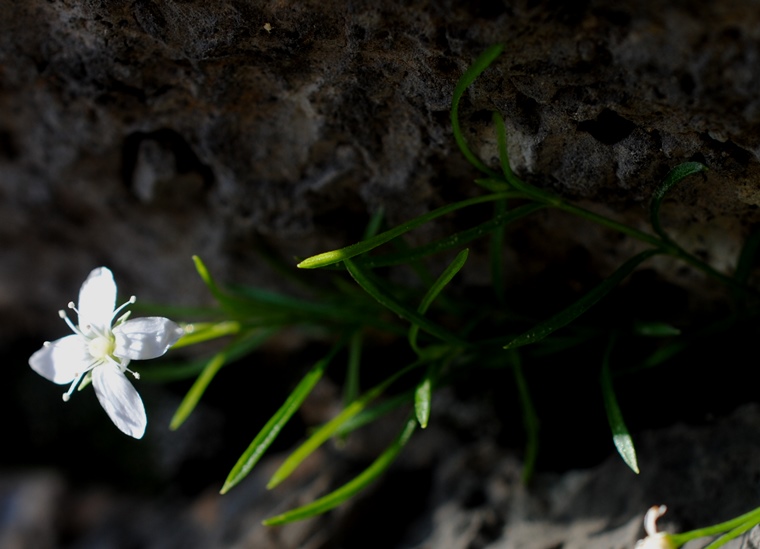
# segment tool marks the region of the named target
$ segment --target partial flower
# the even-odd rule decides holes
[[[637,541],[634,549],[676,549],[676,546],[667,532],[657,532],[656,521],[668,510],[665,505],[651,507],[647,512],[644,519],[644,526],[647,536],[645,539]]]
[[[175,323],[164,317],[150,317],[128,320],[129,311],[116,320],[117,315],[126,307],[136,301],[134,296],[119,307],[115,307],[117,291],[112,273],[108,268],[100,267],[92,271],[81,287],[77,307],[72,301],[67,306],[78,314],[78,325],[74,324],[62,309],[58,313],[75,334],[45,344],[29,358],[29,364],[34,371],[56,384],[70,384],[68,391],[62,395],[67,402],[77,386],[91,381],[98,400],[116,426],[124,433],[138,439],[144,435],[147,422],[144,406],[138,393],[126,377],[127,371],[139,380],[139,375],[127,367],[131,360],[144,360],[161,356],[182,336],[183,330]]]

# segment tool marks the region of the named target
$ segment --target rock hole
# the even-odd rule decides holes
[[[606,109],[599,114],[595,120],[589,120],[580,122],[577,127],[578,130],[589,133],[597,140],[604,144],[611,145],[619,142],[629,136],[635,127],[635,124],[619,115],[613,111]]]
[[[207,165],[203,164],[185,139],[175,131],[170,129],[161,129],[150,133],[136,132],[126,137],[122,151],[122,176],[124,184],[129,188],[144,202],[153,202],[165,195],[173,200],[181,199],[183,195],[195,195],[199,191],[209,187],[213,181],[213,172]]]

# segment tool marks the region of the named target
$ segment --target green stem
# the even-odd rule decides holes
[[[569,203],[558,197],[542,193],[532,193],[538,201],[539,199],[548,205],[596,223],[619,232],[656,247],[666,254],[684,261],[693,267],[718,280],[728,286],[746,294],[749,290],[731,277],[721,273],[709,265],[700,260],[670,240],[665,240],[659,237],[634,228],[601,215]],[[544,195],[539,198],[540,194]]]
[[[670,538],[678,547],[694,539],[721,534],[728,531],[746,524],[751,523],[755,524],[760,523],[760,507],[733,519],[715,525],[678,534],[671,534]]]
[[[380,234],[352,245],[340,249],[322,253],[308,258],[300,262],[296,267],[301,268],[316,268],[334,264],[339,262],[367,252],[425,223],[443,215],[467,207],[478,204],[512,198],[524,198],[523,193],[507,191],[472,198],[444,206],[420,216]]]

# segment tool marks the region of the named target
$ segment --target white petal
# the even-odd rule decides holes
[[[93,270],[83,284],[80,290],[78,305],[80,328],[86,330],[91,325],[101,329],[110,328],[116,301],[117,289],[111,271],[105,267],[100,267]]]
[[[119,357],[124,357],[135,360],[141,360],[155,358],[164,354],[183,334],[183,330],[177,324],[166,318],[160,317],[146,317],[130,320],[117,326],[113,330],[116,344],[115,355]]]
[[[92,361],[87,348],[86,342],[80,335],[71,335],[57,340],[44,346],[30,357],[29,364],[34,371],[51,381],[58,384],[66,384],[70,383],[89,366]]]
[[[136,390],[117,366],[108,364],[96,367],[92,372],[92,383],[98,400],[115,425],[124,433],[138,439],[143,437],[147,423],[147,418],[141,398]]]

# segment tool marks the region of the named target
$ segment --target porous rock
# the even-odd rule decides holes
[[[716,224],[722,233],[687,243],[720,263],[735,261],[733,253],[760,205],[758,161],[760,18],[757,2],[706,2],[697,9],[687,2],[489,2],[409,2],[404,5],[370,2],[153,1],[111,2],[80,0],[0,2],[0,217],[4,260],[0,268],[0,300],[4,329],[16,333],[41,328],[43,314],[67,302],[91,267],[106,263],[139,297],[185,304],[208,300],[188,261],[191,254],[202,255],[222,279],[253,283],[261,281],[254,243],[264,240],[288,257],[307,255],[356,240],[369,213],[384,205],[392,224],[473,192],[474,170],[466,164],[453,142],[448,115],[454,83],[485,47],[503,42],[505,51],[466,96],[462,106],[463,129],[475,150],[489,162],[496,156],[489,112],[498,109],[506,118],[513,167],[530,181],[611,211],[637,225],[647,218],[643,204],[670,167],[687,160],[702,160],[712,171],[672,193],[678,205],[666,208],[666,221],[675,229]],[[545,244],[531,253],[545,266],[563,255]],[[585,243],[594,231],[577,227],[572,238]]]

